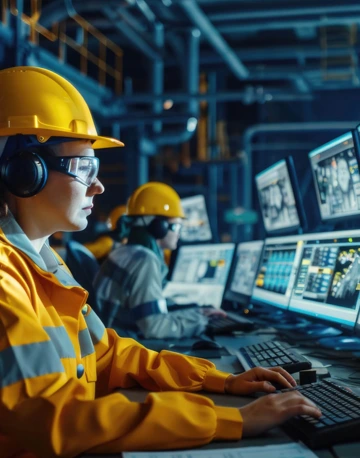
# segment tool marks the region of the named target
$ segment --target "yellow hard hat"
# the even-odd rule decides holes
[[[130,197],[127,204],[127,215],[131,216],[150,215],[164,216],[170,218],[177,218],[175,217],[186,218],[182,208],[180,198],[176,191],[172,187],[160,182],[149,182],[137,188]]]
[[[52,136],[79,139],[87,139],[92,140],[94,149],[124,146],[122,142],[113,138],[98,136],[92,116],[85,100],[74,86],[64,78],[53,72],[46,69],[28,66],[4,69],[0,71],[0,98],[1,102],[0,119],[0,136],[10,136],[18,134],[31,135],[36,135],[39,142],[44,143]]]
[[[120,205],[116,207],[109,213],[109,215],[107,221],[108,224],[110,228],[110,230],[115,230],[117,227],[117,223],[120,217],[126,213],[126,205]]]

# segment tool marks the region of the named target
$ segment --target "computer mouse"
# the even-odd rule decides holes
[[[200,350],[217,349],[221,349],[222,347],[220,344],[214,341],[208,340],[198,340],[192,344],[192,350]]]

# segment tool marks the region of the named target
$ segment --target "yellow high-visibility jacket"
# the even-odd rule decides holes
[[[88,293],[76,283],[54,251],[46,244],[38,254],[12,216],[0,220],[0,458],[19,457],[73,457],[83,452],[112,453],[128,450],[170,449],[192,447],[207,443],[214,439],[221,440],[241,438],[242,420],[238,408],[216,407],[210,399],[193,393],[201,390],[223,392],[227,374],[216,370],[211,362],[166,351],[159,353],[148,350],[132,339],[120,338],[113,330],[105,328],[100,320],[86,303]],[[152,391],[143,403],[131,402],[115,389],[139,386]]]

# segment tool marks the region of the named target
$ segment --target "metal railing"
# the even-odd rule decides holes
[[[29,41],[35,45],[39,45],[39,35],[52,42],[58,44],[57,54],[59,60],[65,62],[66,56],[66,46],[76,51],[80,57],[80,70],[83,74],[88,75],[89,65],[89,61],[96,66],[98,70],[98,80],[100,85],[107,86],[107,74],[114,80],[113,90],[117,94],[122,93],[122,80],[123,76],[122,65],[123,52],[121,48],[108,38],[92,25],[78,14],[75,14],[67,19],[52,25],[52,30],[48,30],[39,23],[41,15],[41,0],[31,0],[30,10],[30,14],[21,13],[21,20],[29,26]],[[19,13],[16,0],[2,0],[1,15],[1,20],[4,25],[8,25],[8,13],[18,17]],[[66,33],[66,29],[70,21],[74,21],[80,29],[80,40],[75,40]],[[99,43],[98,53],[96,54],[88,49],[89,35]],[[114,57],[112,57],[113,63],[109,64],[110,51]]]

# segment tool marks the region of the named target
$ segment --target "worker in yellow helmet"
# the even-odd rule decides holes
[[[181,307],[181,310],[169,310],[169,304],[163,295],[163,288],[168,271],[163,254],[164,249],[175,250],[178,243],[184,215],[179,196],[174,189],[166,184],[158,182],[149,182],[136,189],[128,200],[126,215],[131,227],[126,246],[120,246],[111,252],[95,279],[95,287],[100,316],[106,326],[115,328],[121,335],[157,339],[190,337],[203,334],[209,319],[203,312],[207,309],[201,309],[194,304],[192,309]]]
[[[119,243],[126,243],[126,223],[122,217],[126,212],[126,205],[119,205],[110,212],[106,222],[109,231],[99,235],[95,241],[86,243],[84,245],[95,257],[101,264],[106,258],[114,247]]]
[[[48,245],[48,237],[57,231],[73,231],[85,229],[96,196],[105,190],[97,177],[99,162],[93,149],[121,146],[120,140],[98,136],[88,107],[81,95],[67,80],[48,70],[32,67],[17,67],[0,71],[0,252],[1,274],[0,303],[0,458],[55,457],[71,458],[86,452],[101,454],[118,453],[124,450],[186,448],[216,440],[237,439],[242,435],[258,433],[299,413],[318,416],[319,412],[309,401],[295,393],[278,394],[278,407],[272,398],[265,397],[242,409],[214,406],[212,401],[193,392],[203,390],[244,394],[261,390],[270,392],[276,389],[263,381],[281,382],[284,387],[291,387],[294,382],[291,376],[282,369],[267,370],[259,368],[237,376],[218,371],[211,362],[170,352],[158,353],[148,350],[133,340],[119,337],[114,330],[106,328],[87,303],[88,294],[73,278],[61,259]],[[159,392],[149,395],[143,403],[130,402],[117,388],[139,386]],[[169,417],[175,426],[169,428]]]

